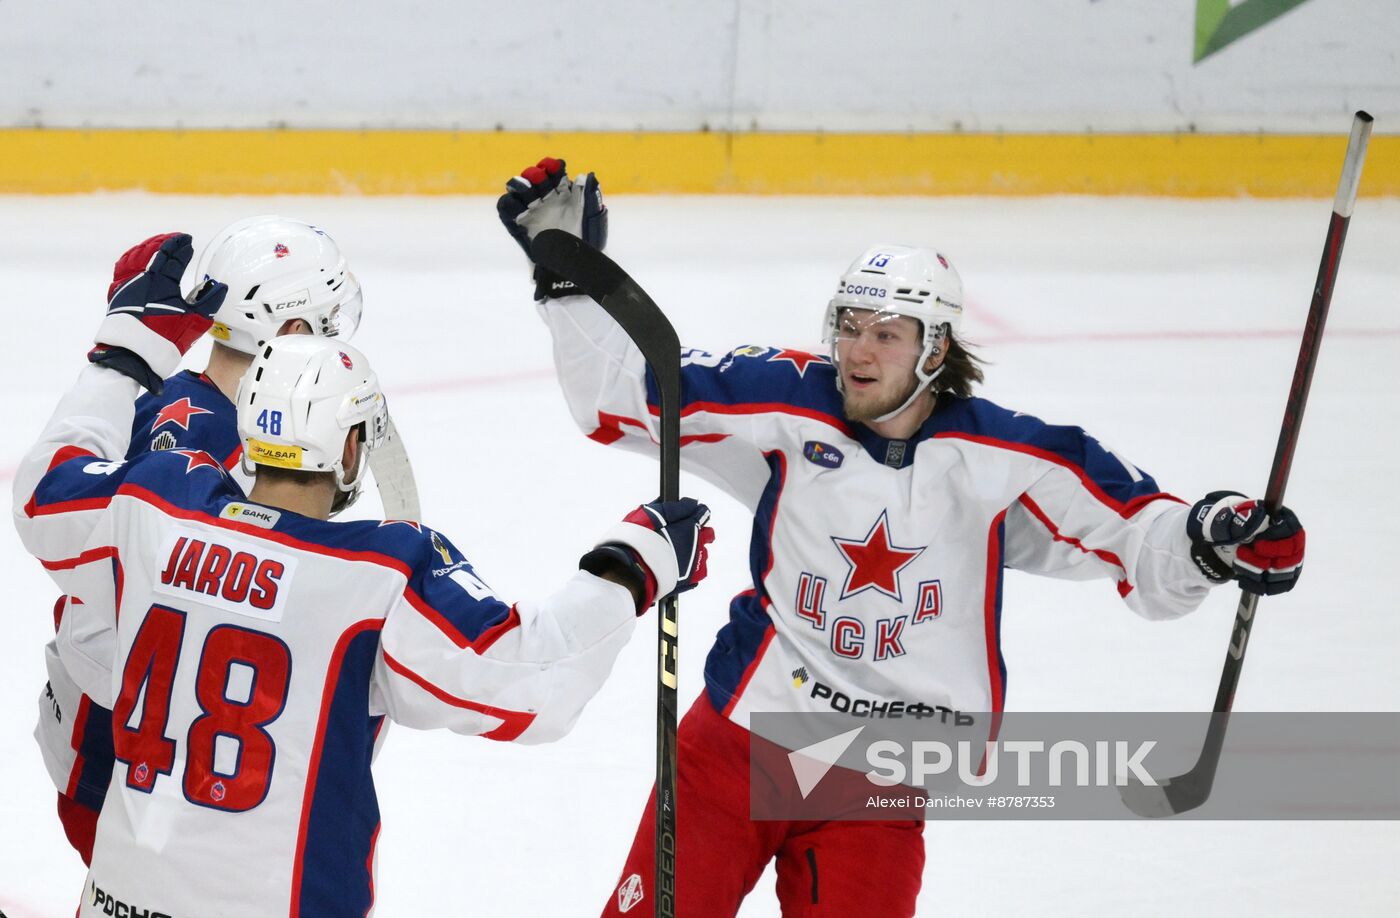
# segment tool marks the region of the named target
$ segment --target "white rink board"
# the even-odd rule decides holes
[[[1326,228],[1329,202],[941,199],[613,198],[611,251],[672,314],[685,343],[712,348],[750,342],[815,347],[824,306],[845,263],[873,240],[936,243],[961,271],[969,295],[968,332],[991,360],[986,396],[1053,421],[1082,424],[1188,500],[1218,486],[1262,491]],[[531,309],[523,260],[485,198],[210,199],[112,195],[62,198],[0,198],[0,290],[5,291],[7,394],[0,471],[5,478],[79,368],[117,254],[154,231],[188,229],[199,242],[232,218],[273,210],[318,221],[336,234],[367,291],[366,322],[356,342],[376,365],[419,475],[427,521],[449,533],[503,596],[543,592],[566,576],[592,534],[656,490],[653,464],[588,442],[572,428],[551,373],[548,336]],[[651,780],[655,619],[650,617],[572,735],[554,746],[519,748],[448,734],[393,730],[376,768],[385,823],[380,842],[379,915],[594,915],[610,893]],[[1400,494],[1390,481],[1400,436],[1398,200],[1364,201],[1356,209],[1288,496],[1311,536],[1307,568],[1297,592],[1262,602],[1237,703],[1238,710],[1400,710],[1400,630],[1389,576],[1400,541]],[[1385,915],[1400,901],[1400,832],[1393,823],[940,823],[931,823],[921,915]],[[1235,599],[1224,589],[1185,621],[1149,624],[1123,608],[1111,583],[1061,583],[1009,574],[1003,626],[1010,707],[1017,710],[1200,710],[1212,703]],[[53,793],[31,738],[55,589],[6,525],[0,529],[8,624],[0,650],[0,909],[10,918],[72,915],[84,873],[53,816]],[[688,489],[712,501],[718,532],[709,582],[681,601],[682,704],[699,693],[704,654],[746,572],[748,517],[732,502],[691,478]],[[777,916],[770,871],[741,914]]]
[[[403,0],[389,5],[315,0],[269,7],[242,4],[20,0],[0,5],[0,127],[299,128],[554,131],[1091,131],[1332,132],[1339,118],[1365,107],[1385,132],[1400,112],[1400,7],[1391,0],[1311,0],[1194,65],[1195,4],[1186,0],[864,0],[735,0],[723,3],[641,0],[581,5],[563,0],[537,0],[526,9],[492,0]]]

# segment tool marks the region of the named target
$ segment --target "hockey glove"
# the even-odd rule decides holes
[[[211,327],[212,317],[222,303],[227,290],[226,284],[208,281],[186,301],[180,290],[180,280],[194,253],[190,235],[171,233],[155,236],[129,249],[116,263],[108,293],[108,311],[93,340],[98,345],[89,352],[89,360],[123,373],[158,395],[163,388],[163,378],[173,374],[179,362],[196,339]]]
[[[1187,521],[1187,533],[1192,545],[1192,558],[1205,576],[1217,584],[1237,577],[1243,590],[1260,595],[1273,595],[1291,590],[1301,574],[1305,543],[1305,531],[1294,513],[1285,506],[1272,516],[1266,512],[1263,503],[1233,491],[1215,491],[1193,505]]]
[[[707,525],[711,513],[706,506],[688,497],[671,502],[654,501],[640,506],[605,534],[596,547],[581,558],[579,564],[581,569],[597,575],[609,570],[619,572],[637,588],[633,591],[642,597],[638,607],[638,615],[659,598],[692,589],[707,575],[708,545],[714,540],[714,530]]]
[[[553,228],[565,230],[601,251],[606,246],[608,215],[596,177],[591,172],[577,180],[568,179],[565,160],[546,157],[507,182],[507,191],[497,201],[499,219],[528,256],[532,255],[529,243],[540,230]],[[536,301],[580,293],[573,283],[537,266],[534,271]]]

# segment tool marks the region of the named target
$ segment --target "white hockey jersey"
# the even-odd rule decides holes
[[[104,460],[125,453],[135,383],[94,365],[63,401],[16,477],[15,521],[24,543],[67,594],[85,598],[64,614],[57,643],[62,660],[84,693],[111,710],[115,761],[79,915],[346,915],[371,911],[378,811],[370,770],[371,749],[385,717],[415,728],[442,727],[499,740],[545,741],[565,734],[607,674],[635,624],[633,599],[627,589],[580,571],[545,601],[510,604],[498,599],[446,537],[414,522],[327,522],[248,502],[210,455],[192,450],[159,450],[127,462]]]
[[[110,778],[112,763],[110,713],[81,692],[63,666],[55,639],[45,647],[46,684],[40,693],[35,734],[47,770],[58,791],[95,811],[101,808]],[[130,443],[124,457],[131,460],[148,451],[182,448],[198,450],[218,458],[244,492],[253,484],[240,465],[242,447],[236,431],[236,407],[206,375],[186,369],[165,380],[161,394],[144,393],[135,401]],[[82,597],[61,597],[55,609],[55,629],[69,606],[82,603]]]
[[[1055,426],[982,400],[941,395],[933,414],[910,440],[891,441],[844,417],[834,369],[827,358],[782,347],[744,346],[719,356],[695,350],[682,353],[682,466],[721,487],[754,512],[749,561],[754,586],[735,597],[705,665],[706,690],[716,709],[747,728],[752,711],[836,711],[875,719],[1003,710],[1007,678],[1000,647],[1002,571],[1008,568],[1070,579],[1107,578],[1133,610],[1152,619],[1179,616],[1197,607],[1210,585],[1191,560],[1185,528],[1186,506],[1078,428]],[[572,415],[591,439],[654,454],[658,427],[657,393],[643,359],[621,328],[592,301],[577,297],[544,302],[539,308],[553,336],[556,366]]]

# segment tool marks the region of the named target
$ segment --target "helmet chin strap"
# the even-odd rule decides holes
[[[343,468],[339,466],[332,471],[337,489],[332,505],[331,516],[334,516],[353,505],[358,499],[362,492],[368,466],[367,446],[360,440],[354,479],[346,480]]]
[[[901,405],[893,410],[874,419],[878,424],[892,419],[909,407],[918,397],[943,371],[944,366],[940,365],[933,373],[921,378],[921,382]]]
[[[904,402],[897,408],[875,419],[875,423],[882,423],[892,419],[908,408],[919,396],[944,370],[946,363],[942,364],[931,373],[922,373],[922,367],[930,360],[938,356],[943,351],[947,338],[946,326],[940,326],[927,346],[927,351],[921,356],[917,365],[916,376],[920,381]]]

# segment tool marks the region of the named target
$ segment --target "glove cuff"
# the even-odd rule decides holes
[[[579,569],[599,577],[609,572],[620,574],[629,581],[628,586],[639,599],[636,610],[639,617],[656,599],[656,583],[653,576],[648,572],[638,553],[619,543],[607,543],[596,547],[581,557],[579,561]]]
[[[126,348],[98,345],[88,352],[88,358],[91,363],[103,366],[120,373],[134,380],[153,394],[158,396],[163,392],[164,379],[153,372],[144,360]]]
[[[644,526],[623,521],[614,525],[598,541],[598,547],[614,544],[619,544],[635,552],[655,582],[657,596],[665,596],[675,591],[680,575],[676,553],[669,540],[656,531]]]
[[[1190,555],[1192,560],[1203,575],[1214,585],[1224,583],[1234,579],[1235,573],[1232,565],[1228,560],[1224,559],[1213,545],[1200,539],[1192,539]]]
[[[131,313],[115,313],[106,315],[94,338],[94,343],[101,347],[125,349],[141,360],[157,378],[164,379],[174,374],[183,355],[175,344],[152,329]]]

